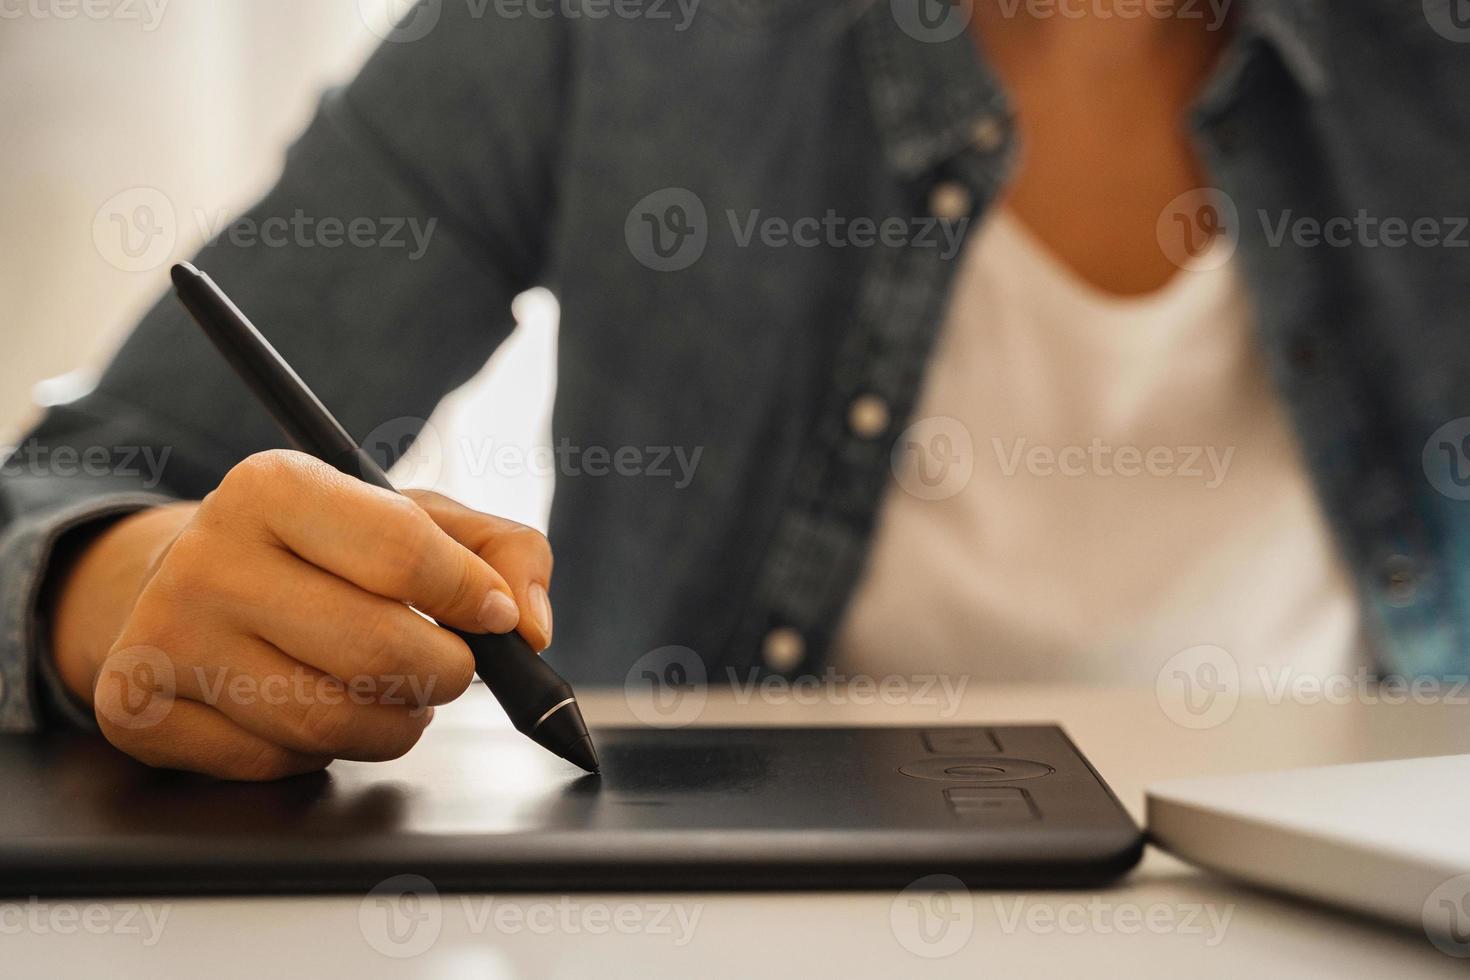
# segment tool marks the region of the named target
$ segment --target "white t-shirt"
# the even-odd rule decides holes
[[[1346,674],[1363,662],[1358,609],[1278,398],[1258,352],[1248,298],[1222,239],[1199,271],[1183,271],[1155,294],[1124,298],[1101,293],[1066,267],[1012,215],[997,207],[968,246],[913,424],[895,448],[895,480],[884,502],[870,562],[837,638],[832,667],[845,673],[946,672],[980,680],[1152,683],[1169,657],[1197,646],[1220,646],[1236,661],[1246,690],[1296,673]]]

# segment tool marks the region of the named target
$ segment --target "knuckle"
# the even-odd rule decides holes
[[[191,597],[232,593],[240,589],[238,561],[222,560],[223,553],[218,542],[211,541],[208,534],[187,530],[170,547],[160,563],[154,578],[159,584],[172,587],[174,593],[180,592]]]
[[[474,676],[474,659],[463,641],[425,621],[407,607],[392,605],[367,618],[360,647],[359,674],[372,680],[380,704],[433,704],[455,699],[467,689]]]
[[[466,550],[458,549],[455,554],[456,567],[453,580],[452,592],[445,597],[445,607],[451,609],[464,609],[473,601],[477,601],[482,597],[474,595],[477,578],[473,564],[474,560]]]
[[[153,728],[138,728],[121,722],[117,712],[119,706],[116,702],[105,704],[103,699],[114,697],[99,690],[95,708],[95,716],[100,731],[106,741],[122,752],[140,762],[153,767],[163,766],[159,749],[161,742],[172,737],[166,720]]]
[[[528,554],[540,558],[544,558],[549,563],[552,557],[552,549],[549,541],[543,533],[535,528],[524,525],[515,525],[507,534],[512,544],[518,549]]]
[[[199,637],[207,632],[217,640],[239,633],[238,614],[242,611],[269,605],[274,597],[270,583],[248,559],[223,560],[217,554],[214,559],[165,560],[135,600],[130,622],[148,628],[147,632],[177,642],[190,636]]]
[[[304,706],[297,722],[297,727],[307,751],[337,756],[350,747],[352,724],[351,713],[344,704],[334,704],[319,700],[314,700]]]
[[[267,742],[251,741],[233,747],[215,768],[214,775],[245,781],[269,781],[279,779],[299,771],[297,767],[291,766],[289,753],[280,747]]]
[[[176,698],[175,662],[161,648],[133,642],[138,637],[129,635],[129,646],[114,650],[103,660],[94,679],[93,710],[100,730],[120,749],[154,738],[157,730],[170,721]]]
[[[278,485],[283,480],[289,479],[299,465],[291,452],[279,448],[256,453],[248,456],[232,467],[220,484],[220,489],[227,497],[239,494],[254,495],[264,488]]]
[[[372,752],[370,761],[390,761],[401,757],[411,750],[418,742],[427,726],[428,715],[415,716],[407,712],[403,712],[401,722],[391,727]]]
[[[201,505],[200,521],[219,528],[243,523],[247,526],[257,524],[282,500],[296,492],[292,487],[298,487],[311,476],[310,458],[290,450],[274,449],[253,454],[240,461],[227,472],[216,488],[207,495]]]
[[[468,689],[474,678],[475,667],[473,658],[464,642],[458,642],[457,655],[447,661],[444,668],[429,679],[435,686],[433,690],[428,692],[430,703],[445,703],[456,699]]]
[[[434,526],[422,512],[414,508],[413,512],[403,511],[398,519],[389,521],[383,529],[377,544],[377,557],[387,581],[393,586],[397,598],[411,599],[432,567],[434,558],[432,550]]]
[[[393,525],[411,529],[415,533],[421,533],[428,528],[434,526],[432,519],[413,499],[401,493],[385,497],[384,502]]]
[[[165,649],[187,651],[187,633],[197,633],[203,625],[194,615],[199,610],[188,603],[200,594],[189,586],[188,578],[164,567],[155,574],[138,595],[129,613],[125,628],[126,642],[152,645]],[[110,656],[103,665],[110,668],[114,662]],[[113,647],[118,650],[121,637]]]
[[[440,657],[436,657],[433,663],[420,671],[416,679],[417,688],[410,692],[420,706],[430,706],[444,704],[456,699],[467,690],[474,678],[474,661],[466,645],[456,638],[450,637],[453,641],[453,650]]]
[[[169,546],[161,561],[161,567],[192,570],[219,564],[219,554],[215,543],[211,540],[213,536],[207,528],[192,524],[185,527]]]
[[[358,652],[360,673],[374,677],[390,676],[403,672],[409,662],[409,645],[408,628],[411,624],[405,622],[404,616],[415,616],[407,607],[385,603],[360,618],[356,637],[353,642]]]
[[[258,494],[241,494],[232,492],[223,481],[215,489],[206,494],[200,503],[194,518],[181,534],[179,539],[189,538],[206,541],[216,540],[219,535],[238,531],[243,518],[248,515],[247,504],[258,499]]]
[[[121,700],[104,686],[99,686],[94,695],[93,710],[98,729],[105,739],[116,748],[130,755],[134,754],[132,747],[137,740],[137,731],[113,722],[113,718]]]
[[[103,660],[102,665],[102,670],[120,673],[129,673],[138,667],[143,666],[147,663],[146,648],[140,645],[132,644],[125,646],[119,644],[114,646]]]
[[[426,509],[451,503],[450,499],[435,491],[426,489],[405,489],[401,494],[406,498],[412,501],[421,509]]]

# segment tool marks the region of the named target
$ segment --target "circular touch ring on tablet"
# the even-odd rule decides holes
[[[941,781],[986,782],[1004,782],[1036,778],[1048,775],[1055,771],[1051,766],[1027,760],[996,757],[952,757],[927,758],[901,766],[899,772],[911,777]]]

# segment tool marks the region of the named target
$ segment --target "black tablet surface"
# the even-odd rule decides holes
[[[1085,886],[1119,876],[1138,860],[1143,842],[1138,828],[1062,730],[1047,725],[980,728],[599,729],[603,774],[589,777],[509,730],[431,729],[412,753],[390,764],[334,763],[326,772],[268,784],[236,784],[147,769],[93,736],[69,735],[0,737],[0,890],[9,895],[261,893],[367,890],[395,874],[421,874],[444,890],[682,889],[903,887],[921,876],[947,872],[974,886]]]

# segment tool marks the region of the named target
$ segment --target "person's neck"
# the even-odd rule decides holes
[[[1210,19],[1182,17],[1191,7],[1177,5],[1174,17],[1157,17],[1158,5],[1128,4],[1123,0],[975,0],[974,37],[1011,98],[1023,147],[1007,201],[1028,226],[1080,275],[1106,291],[1127,294],[1152,291],[1178,271],[1156,241],[1155,228],[1166,205],[1182,193],[1207,183],[1191,142],[1185,117],[1229,38],[1228,26]]]
[[[1212,0],[1211,4],[1175,0],[974,0],[973,30],[988,51],[1004,51],[1017,58],[1066,65],[1072,77],[1110,76],[1160,64],[1195,65],[1214,60],[1220,41],[1227,36],[1232,0]]]

